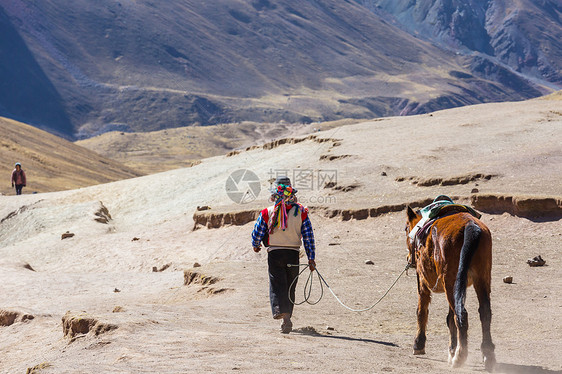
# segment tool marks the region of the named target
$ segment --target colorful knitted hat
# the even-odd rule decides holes
[[[281,176],[277,177],[274,183],[270,189],[271,194],[277,194],[278,190],[280,186],[287,187],[291,187],[292,189],[292,184],[290,178],[286,176]],[[293,188],[294,193],[298,192],[297,191],[297,190]]]
[[[297,209],[294,215],[298,214],[299,209],[298,208],[297,199],[295,195],[297,190],[292,187],[290,179],[287,176],[277,178],[274,184],[274,188],[270,190],[272,194],[272,199],[275,203],[273,214],[271,216],[268,223],[269,232],[272,234],[277,227],[283,230],[287,229],[288,211],[288,205],[289,207],[289,211],[292,206],[297,205]]]

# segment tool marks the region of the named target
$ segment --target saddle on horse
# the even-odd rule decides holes
[[[414,241],[415,248],[418,249],[421,244],[424,243],[431,227],[436,220],[456,213],[465,212],[469,213],[478,219],[482,216],[472,208],[466,205],[458,204],[454,203],[450,197],[444,195],[440,195],[430,204],[420,210],[422,217],[418,223],[414,227],[409,234],[410,240]]]

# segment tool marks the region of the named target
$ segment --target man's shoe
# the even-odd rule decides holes
[[[291,318],[284,318],[283,322],[281,325],[281,332],[285,334],[291,333],[293,325],[290,319]]]

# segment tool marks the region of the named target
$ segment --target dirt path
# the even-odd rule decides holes
[[[280,335],[278,323],[270,317],[265,253],[251,252],[249,237],[254,223],[193,230],[196,206],[210,205],[213,212],[223,209],[253,209],[268,204],[265,192],[249,206],[235,206],[225,192],[225,182],[232,171],[249,167],[260,176],[262,191],[268,187],[267,173],[280,165],[289,170],[337,170],[337,186],[299,190],[301,198],[316,209],[310,211],[317,241],[317,262],[320,272],[345,303],[355,308],[368,307],[382,295],[404,268],[407,254],[404,235],[405,211],[382,213],[376,209],[429,199],[443,193],[470,203],[473,189],[495,196],[543,196],[556,204],[561,200],[562,150],[556,136],[562,129],[562,119],[553,103],[534,102],[497,104],[458,109],[409,118],[392,118],[318,133],[318,138],[250,150],[230,157],[213,157],[194,167],[72,191],[14,197],[0,196],[0,320],[5,326],[0,326],[0,373],[22,373],[35,366],[37,373],[119,373],[248,372],[440,373],[451,372],[447,363],[448,332],[445,323],[447,310],[444,295],[435,295],[430,310],[426,356],[412,356],[412,347],[416,326],[416,279],[413,272],[399,280],[387,297],[373,310],[356,314],[343,309],[326,290],[320,304],[296,306],[293,334]],[[560,216],[536,221],[507,213],[482,215],[493,234],[492,331],[500,373],[562,373],[562,287],[560,245],[562,235]],[[481,336],[475,293],[469,290],[467,300],[469,319],[469,356],[466,366],[454,373],[483,372],[479,349]],[[79,321],[92,321],[89,333],[65,338],[61,319],[69,310]],[[194,271],[216,281],[184,285],[184,270]],[[525,261],[540,254],[546,261],[545,267],[529,267]],[[502,283],[503,276],[513,276],[513,284]],[[368,218],[363,213],[377,210],[378,216]],[[301,279],[297,295],[301,296],[304,283]],[[343,211],[354,212],[354,218],[346,217]],[[60,239],[68,230],[74,237]]]

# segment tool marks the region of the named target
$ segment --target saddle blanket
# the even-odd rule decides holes
[[[462,212],[467,212],[479,219],[482,216],[472,208],[468,206],[460,204],[455,204],[449,196],[440,195],[430,204],[420,210],[422,217],[418,223],[414,227],[409,234],[410,240],[413,240],[416,244],[416,248],[425,239],[427,232],[436,219],[452,214]]]

